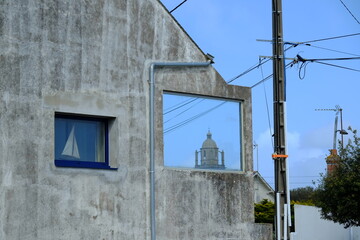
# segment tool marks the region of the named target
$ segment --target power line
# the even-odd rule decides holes
[[[360,72],[360,70],[347,67],[337,65],[333,64],[326,63],[318,61],[315,61],[315,63],[317,63],[330,66],[336,67],[348,70],[357,71],[355,72]]]
[[[224,102],[215,107],[195,116],[185,120],[182,122],[168,128],[164,130],[164,134],[172,131],[191,122],[192,121],[215,109],[225,103],[226,102]],[[176,110],[185,106],[200,98],[193,98],[195,99],[190,99],[182,102],[182,103],[177,104],[172,107],[168,108],[166,112],[162,114],[165,115]],[[235,80],[255,69],[262,65],[271,60],[272,59],[267,59],[266,61],[258,63],[259,64],[254,65],[242,73],[236,76],[226,83],[230,83]],[[178,114],[174,117],[170,119],[165,121],[164,123],[166,123],[182,114],[183,113],[187,111],[196,105],[197,103],[182,112]],[[285,50],[287,50],[292,47],[292,46],[287,49]]]
[[[172,131],[189,123],[201,117],[214,110],[218,108],[224,104],[228,102],[225,101],[208,110],[194,116],[181,122],[170,127],[164,130],[164,134],[165,134]]]
[[[264,80],[263,85],[264,93],[265,97],[267,113],[269,128],[269,132],[272,145],[273,149],[274,148],[274,144],[272,136],[273,136],[273,134],[271,130],[271,126],[270,113],[268,103],[266,89],[265,82]],[[264,78],[263,73],[262,65],[261,67],[260,65],[261,71],[262,80]]]
[[[309,61],[327,65],[360,72],[360,70],[358,70],[341,66],[319,62],[319,60],[323,61],[338,60],[351,60],[360,59],[360,57],[355,57],[353,58],[342,58],[320,59],[305,59],[301,58],[300,61]],[[261,66],[272,59],[268,59],[255,65],[254,65],[242,73],[227,81],[228,84],[239,78]],[[360,35],[360,33],[356,33],[354,34],[340,36],[321,39],[315,40],[299,43],[294,44],[286,49],[284,50],[286,51],[293,47],[295,47],[299,44],[304,44],[307,46],[313,46],[306,43],[333,39],[347,37],[351,36]],[[163,132],[166,133],[175,130],[175,129],[184,125],[198,118],[200,114],[199,114],[178,124],[168,128]],[[187,105],[199,98],[194,99],[185,101],[185,103],[173,108],[173,109],[168,111],[164,113],[164,115]],[[253,85],[251,88],[255,87],[269,79],[274,75],[272,73],[265,78]],[[285,70],[295,63],[294,62],[290,62],[285,66]],[[192,105],[191,107],[169,120],[169,121],[193,107]],[[187,1],[184,1],[171,11],[173,11]],[[213,109],[208,110],[212,111]],[[332,50],[335,51],[337,50]],[[354,55],[357,56],[359,55]]]
[[[256,66],[251,67],[247,70],[235,77],[228,81],[226,82],[229,83],[244,75],[257,68],[261,66],[271,60],[273,58],[270,58],[262,62],[260,60],[260,63],[255,65]],[[252,88],[258,85],[264,81],[265,81],[271,77],[272,77],[273,74],[271,74],[266,77],[266,78],[252,86],[250,87]],[[284,52],[288,51],[288,50],[297,46],[298,45],[291,45],[291,46],[285,49]],[[292,64],[289,64],[284,67],[287,67]]]
[[[264,61],[259,61],[259,63],[254,65],[240,74],[227,81],[227,83],[230,83],[241,77],[254,70],[258,68],[264,64],[271,60],[272,59],[268,59]],[[189,104],[199,98],[194,98],[196,99],[192,99],[186,100],[182,102],[171,107],[167,108],[163,114],[164,115],[180,108]],[[290,48],[285,49],[285,51],[286,51],[293,47],[293,46],[288,47]]]
[[[322,176],[317,176],[313,175],[315,176],[307,175],[301,175],[303,176],[299,175],[297,176],[288,176],[291,178],[301,178],[305,177],[310,178],[316,177],[320,177]],[[263,178],[274,178],[274,176],[263,176]]]
[[[196,105],[200,103],[206,99],[201,99],[200,101],[195,103],[191,106],[183,111],[179,113],[173,117],[165,121],[164,120],[164,124],[165,124],[170,121],[174,119],[183,114],[192,108]]]
[[[326,48],[310,44],[305,44],[303,45],[308,46],[321,49],[330,51],[344,54],[355,56],[360,56],[359,54],[355,54],[342,51],[332,49],[328,48]]]
[[[168,108],[170,110],[167,110],[162,114],[165,115],[174,111],[191,103],[197,100],[199,98],[191,98],[187,100],[172,107]]]
[[[303,80],[305,77],[306,73],[306,69],[307,65],[311,62],[302,62],[302,63],[299,68],[299,72],[298,75],[300,80]],[[301,71],[303,70],[303,75],[301,75]]]
[[[254,65],[240,74],[227,81],[227,83],[230,83],[243,76],[261,66],[267,62],[271,60],[272,59],[268,59],[262,62],[261,61],[257,64]],[[165,114],[164,112],[163,115],[167,114],[171,112],[189,104],[199,98],[194,98],[196,99],[192,99],[186,100],[169,108],[165,110]]]
[[[269,79],[274,75],[272,74],[269,75],[265,78],[261,80],[255,84],[250,87],[253,88],[257,86],[263,82]],[[285,64],[285,69],[286,69],[293,65],[295,63],[291,62],[289,63],[286,65]]]
[[[359,25],[360,23],[357,18],[353,15],[349,8],[348,8],[342,0],[340,0],[340,1],[347,10],[351,15],[357,22]]]
[[[290,182],[291,186],[293,184],[303,184],[314,183],[312,181],[308,181],[306,182]],[[274,184],[274,182],[267,182],[270,184]]]
[[[302,62],[301,63],[299,70],[299,77],[300,79],[304,79],[305,78],[306,68],[308,64],[308,63],[313,62],[331,66],[337,67],[349,70],[356,71],[360,72],[360,70],[355,69],[341,66],[322,62],[320,61],[324,61],[343,60],[353,60],[360,59],[360,57],[344,58],[335,58],[317,59],[306,59],[302,57],[298,54],[293,62],[294,63]],[[301,75],[301,71],[303,70],[303,75]]]
[[[187,1],[188,0],[184,0],[184,1],[180,3],[180,4],[170,11],[171,14],[173,11],[174,11]]]
[[[273,76],[273,74],[271,74],[269,75],[261,80],[261,81],[258,82],[252,86],[250,87],[253,88],[264,82]]]
[[[348,37],[360,35],[360,33],[355,33],[353,34],[344,35],[338,36],[325,38],[313,40],[300,42],[288,41],[284,41],[284,44],[290,44],[294,46],[295,48],[297,45],[304,44],[314,42],[329,40],[331,40],[335,39]],[[273,42],[273,40],[269,40],[257,39],[257,41],[268,42]]]
[[[350,34],[346,35],[338,36],[326,38],[313,40],[301,42],[295,43],[293,44],[301,44],[315,42],[330,40],[342,38],[354,36],[360,35],[360,33],[353,33],[355,34]]]
[[[332,58],[316,59],[305,59],[303,58],[299,55],[297,55],[298,60],[302,62],[311,61],[309,62],[324,61],[331,61],[348,60],[355,60],[360,59],[360,57],[356,57],[342,58]]]
[[[325,63],[318,60],[326,61],[333,60],[349,60],[360,59],[360,57],[350,58],[340,58],[318,59],[304,59],[300,57],[300,61],[304,63],[313,62],[317,63],[331,66],[345,69],[360,72],[360,70],[350,68],[332,64]],[[212,111],[220,106],[225,103],[226,102],[224,102],[200,114],[194,116],[164,130],[164,134],[172,131],[191,122],[204,115]],[[199,98],[195,98],[190,100],[179,106],[175,107],[164,114],[164,115],[170,112],[174,111],[191,103],[198,99]],[[269,61],[270,59],[253,66],[241,74],[236,77],[238,77],[242,76]],[[263,79],[252,86],[250,87],[253,88],[264,82],[273,76],[273,74],[269,74],[265,79],[262,75]],[[197,104],[194,104],[171,119],[166,121],[167,122],[177,117],[183,113],[187,111],[196,105]],[[286,65],[285,66],[285,70],[294,64],[294,62],[291,62]],[[305,70],[305,66],[304,66],[304,72]],[[303,68],[301,67],[300,71]],[[232,81],[235,80],[234,78]],[[304,74],[305,76],[305,71]]]
[[[243,76],[248,73],[257,68],[263,64],[270,60],[270,59],[266,60],[265,62],[257,64],[251,67],[242,73],[238,75],[227,81],[227,83],[230,83],[239,78]]]
[[[175,105],[168,107],[162,111],[165,111],[163,112],[171,111],[171,109],[175,108],[180,105],[185,104],[187,102],[193,100],[191,98],[186,100],[185,100],[175,104]]]
[[[271,58],[268,59],[262,62],[260,60],[259,63],[254,65],[242,73],[238,75],[227,81],[227,83],[230,83],[237,79],[254,70],[271,60]],[[284,52],[285,52],[290,49],[296,46],[293,45],[289,47],[284,50]]]
[[[360,70],[359,70],[352,68],[340,66],[338,65],[321,62],[322,61],[330,61],[349,60],[353,60],[360,59],[360,57],[344,58],[316,58],[310,59],[304,58],[302,57],[298,54],[292,63],[296,63],[301,62],[301,64],[299,70],[299,77],[300,79],[304,79],[305,78],[306,70],[307,65],[311,62],[313,62],[331,66],[345,69],[353,71],[360,72]],[[301,75],[301,71],[303,70],[303,75]]]
[[[189,104],[198,99],[199,98],[194,98],[196,99],[191,99],[184,101],[181,103],[177,104],[172,107],[168,108],[166,112],[162,114],[165,115]],[[255,65],[254,65],[242,73],[236,76],[226,83],[230,83],[235,80],[255,69],[262,65],[271,60],[272,59],[268,59]],[[195,116],[190,118],[180,123],[168,128],[164,130],[164,134],[172,131],[181,126],[185,125],[198,118],[197,115]],[[165,121],[164,123],[166,123],[192,108],[192,107],[196,105],[197,104],[192,105],[192,106],[170,119]],[[217,106],[204,113],[207,113],[215,109],[220,106]],[[289,49],[294,46],[288,47],[285,51]],[[224,104],[225,103],[221,103],[220,105]],[[199,114],[199,115],[203,116],[200,114]]]

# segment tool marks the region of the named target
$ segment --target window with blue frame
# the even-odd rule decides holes
[[[108,119],[104,118],[100,118],[79,116],[56,114],[55,117],[55,165],[59,167],[72,167],[95,168],[112,169],[109,165],[108,142]]]

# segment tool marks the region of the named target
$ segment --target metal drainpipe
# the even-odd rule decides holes
[[[149,102],[150,108],[150,115],[149,113],[150,121],[150,172],[149,170],[150,176],[150,210],[151,232],[151,240],[156,240],[156,232],[155,211],[155,165],[154,161],[155,151],[155,145],[154,147],[155,142],[154,125],[155,121],[154,116],[154,103],[155,87],[155,83],[154,72],[157,67],[173,67],[177,68],[182,67],[206,67],[210,65],[211,61],[207,62],[195,62],[191,63],[181,62],[157,62],[151,63],[149,71],[150,97]]]

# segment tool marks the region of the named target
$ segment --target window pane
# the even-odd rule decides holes
[[[187,95],[164,93],[163,98],[163,117],[164,139],[164,165],[174,167],[200,168],[209,169],[238,170],[242,170],[241,161],[241,141],[240,102],[236,101]]]
[[[55,159],[58,160],[84,161],[89,162],[105,162],[105,153],[104,149],[105,143],[105,125],[103,122],[97,121],[78,119],[74,119],[57,117],[55,120]]]

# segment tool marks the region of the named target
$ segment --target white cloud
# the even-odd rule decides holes
[[[334,126],[328,125],[326,125],[308,132],[307,132],[302,136],[300,144],[301,148],[306,148],[304,149],[311,148],[329,149],[333,147],[334,132]]]
[[[328,148],[320,147],[327,144],[318,143],[322,138],[317,138],[317,135],[324,130],[321,129],[313,132],[313,134],[302,135],[298,132],[295,131],[287,132],[288,157],[288,164],[290,179],[290,184],[291,188],[308,186],[312,186],[312,181],[316,181],[319,177],[319,173],[323,173],[326,166],[325,159]],[[264,177],[274,176],[274,163],[270,156],[273,152],[273,149],[270,136],[269,129],[268,129],[259,134],[255,141],[258,145],[259,149],[259,166],[260,172]],[[254,151],[254,169],[256,170],[257,163],[256,148]],[[275,181],[269,177],[268,181],[272,184]],[[310,139],[314,143],[310,145]]]

